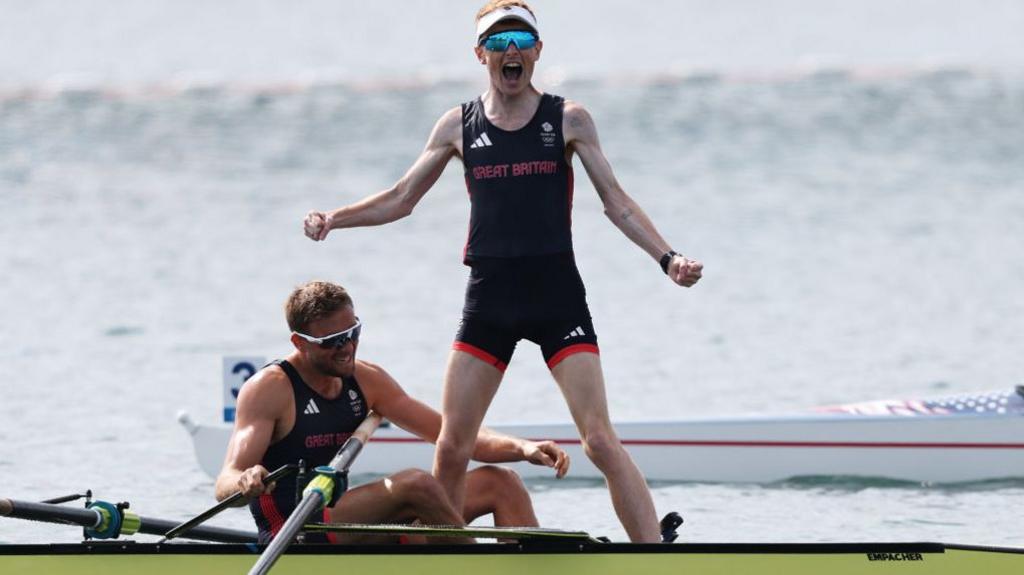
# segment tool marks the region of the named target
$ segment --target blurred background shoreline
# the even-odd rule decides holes
[[[77,2],[42,1],[29,3],[1,1],[0,91],[84,89],[136,90],[145,87],[181,89],[234,86],[274,89],[325,84],[366,85],[422,85],[450,81],[481,81],[479,67],[472,55],[472,19],[480,2],[440,0],[388,3],[335,2],[324,0],[290,3],[274,0],[172,1],[88,0]],[[1024,14],[1015,0],[987,0],[968,4],[954,0],[859,1],[737,0],[728,2],[652,0],[637,4],[623,1],[539,0],[535,4],[546,44],[538,70],[540,82],[553,85],[568,80],[712,76],[764,78],[833,70],[878,74],[939,70],[1024,70]]]

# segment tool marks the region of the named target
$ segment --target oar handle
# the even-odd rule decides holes
[[[263,478],[262,483],[266,486],[296,471],[298,466],[294,464],[287,464],[273,471]],[[217,504],[218,511],[231,506],[246,496],[240,491],[238,491]]]
[[[381,415],[371,411],[366,418],[356,429],[339,450],[328,465],[333,468],[338,472],[346,472],[363,447],[369,440],[370,437],[379,426],[382,420]]]
[[[4,498],[0,498],[0,516],[8,516],[12,514],[14,507],[12,502],[8,499]]]
[[[369,441],[370,437],[380,425],[383,419],[381,415],[375,412],[371,411],[363,422],[356,428],[351,437],[358,439],[361,443],[365,444]]]
[[[233,506],[245,496],[240,490],[231,495],[194,518],[184,522],[167,531],[161,542],[173,539],[180,536],[208,520],[223,511]],[[268,474],[263,480],[264,485],[268,485],[273,482],[295,471],[298,466],[293,464],[289,464],[281,467]]]

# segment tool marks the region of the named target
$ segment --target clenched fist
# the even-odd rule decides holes
[[[331,230],[331,218],[329,214],[317,211],[310,211],[306,216],[303,222],[304,231],[306,236],[315,241],[323,241]]]
[[[669,264],[667,275],[677,284],[686,287],[692,287],[702,276],[703,264],[697,260],[692,260],[680,255],[675,255]]]

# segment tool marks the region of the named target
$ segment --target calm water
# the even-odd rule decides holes
[[[328,34],[321,23],[339,16],[323,2],[292,12],[273,2],[227,4],[199,23],[176,3],[91,3],[98,26],[81,29],[85,8],[44,3],[5,9],[3,41],[14,45],[0,60],[0,496],[40,499],[92,487],[105,499],[128,499],[141,514],[184,517],[209,505],[213,484],[195,465],[189,440],[173,419],[180,407],[209,422],[219,417],[219,359],[228,353],[279,356],[289,349],[280,304],[293,285],[317,277],[349,287],[366,326],[360,354],[385,366],[413,394],[437,405],[447,349],[456,327],[467,270],[459,263],[469,208],[459,168],[453,164],[411,218],[384,228],[344,231],[319,246],[303,238],[299,224],[307,209],[337,207],[390,185],[409,166],[440,113],[480,92],[479,71],[463,61],[463,43],[424,41],[403,52],[390,41],[374,57],[352,58],[346,50],[378,38],[373,27],[346,27],[353,36]],[[885,52],[866,47],[864,15],[806,14],[790,2],[774,2],[772,14],[798,14],[796,24],[739,25],[756,19],[741,6],[707,8],[703,35],[732,31],[771,48],[701,51],[644,30],[666,10],[688,28],[695,4],[664,4],[622,16],[637,19],[617,52],[600,42],[602,20],[591,14],[576,25],[562,6],[541,14],[552,35],[590,40],[593,52],[567,51],[551,39],[541,67],[542,87],[581,101],[591,109],[619,179],[679,251],[706,261],[706,278],[692,291],[676,288],[606,220],[586,178],[577,178],[574,238],[601,343],[613,417],[631,419],[797,409],[820,404],[1000,388],[1021,382],[1020,336],[1024,328],[1024,75],[1020,72],[1019,4],[992,2],[966,19],[989,32],[969,42],[959,2],[911,3],[885,17],[874,38],[889,41],[927,4],[933,18]],[[1024,545],[1019,519],[1024,484],[1016,480],[944,487],[820,477],[769,485],[655,484],[658,511],[679,509],[687,519],[684,538],[696,541],[932,540]],[[488,422],[563,420],[569,416],[533,344],[521,344]],[[602,485],[578,480],[530,484],[542,523],[623,538]],[[75,540],[76,530],[0,522],[0,541]],[[420,38],[416,24],[450,3],[419,3],[397,26],[402,38]],[[33,22],[55,33],[53,48],[30,62]],[[817,18],[831,26],[832,41],[797,34],[794,29]],[[379,23],[375,8],[360,8],[347,17]],[[221,523],[247,526],[246,513],[227,514]],[[206,29],[196,45],[173,40]],[[825,52],[828,68],[807,70]]]

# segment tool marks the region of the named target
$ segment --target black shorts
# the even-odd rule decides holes
[[[467,288],[462,320],[453,349],[469,353],[505,371],[519,340],[526,339],[539,345],[549,370],[571,354],[582,352],[599,353],[596,336],[586,299],[585,289],[571,252],[556,255],[515,258],[475,258],[470,264],[472,269]]]

